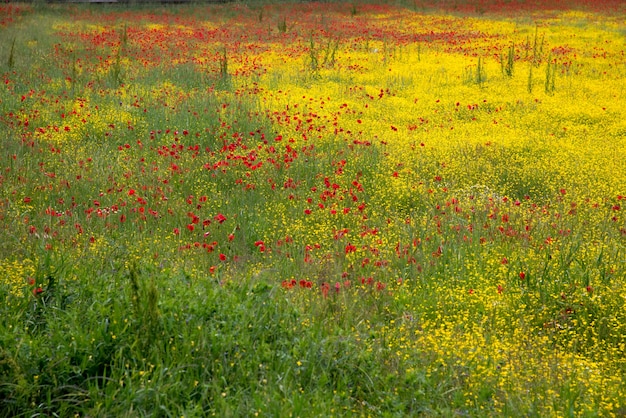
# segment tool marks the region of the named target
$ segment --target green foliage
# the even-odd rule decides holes
[[[514,68],[515,56],[515,49],[513,43],[508,49],[506,61],[503,54],[500,55],[500,61],[502,74],[508,77],[512,77]]]
[[[483,61],[482,58],[478,58],[477,64],[475,68],[471,67],[466,70],[465,79],[466,84],[474,84],[482,88],[487,79]]]
[[[221,52],[221,54],[219,58],[220,70],[220,76],[223,80],[224,79],[228,78],[228,58],[226,48],[224,47]]]
[[[286,16],[282,16],[279,20],[277,24],[277,26],[279,33],[286,33],[287,31],[287,27]]]
[[[352,3],[350,11],[350,13],[352,17],[356,16],[358,13],[357,7],[355,3]]]
[[[556,60],[552,60],[549,55],[546,65],[546,72],[545,85],[544,89],[546,94],[550,94],[555,92],[555,83],[557,67],[557,63]]]
[[[319,76],[319,70],[323,68],[329,69],[334,67],[336,62],[336,57],[339,45],[339,40],[330,38],[321,41],[316,44],[313,36],[311,33],[309,44],[309,68],[315,75]]]
[[[15,46],[15,39],[14,37],[11,43],[11,47],[9,53],[9,55],[7,61],[7,66],[9,69],[13,69],[15,62],[14,54]]]

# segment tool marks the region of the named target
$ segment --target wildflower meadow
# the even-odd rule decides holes
[[[0,416],[170,417],[239,416],[437,416],[626,417],[626,6],[623,1],[409,0],[370,2],[279,2],[250,0],[219,4],[84,4],[0,3]]]

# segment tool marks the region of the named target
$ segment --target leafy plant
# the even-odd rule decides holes
[[[502,74],[508,77],[512,77],[513,76],[515,57],[515,52],[514,43],[507,49],[507,55],[506,60],[502,54],[500,56],[500,61]]]
[[[546,63],[546,72],[545,85],[544,89],[547,94],[555,93],[555,83],[557,67],[557,62],[549,56]]]
[[[11,47],[9,53],[9,55],[7,61],[7,66],[10,70],[11,69],[14,67],[15,61],[14,55],[15,45],[15,36],[11,42]]]
[[[279,33],[286,33],[287,31],[287,27],[286,18],[284,15],[283,17],[279,19],[277,26]]]

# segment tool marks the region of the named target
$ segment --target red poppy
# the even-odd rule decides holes
[[[322,295],[326,298],[328,295],[330,289],[330,285],[327,283],[323,283],[321,286]]]

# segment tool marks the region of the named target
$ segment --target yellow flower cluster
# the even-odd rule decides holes
[[[35,281],[34,276],[36,271],[35,264],[32,260],[28,259],[18,260],[3,259],[0,263],[0,283],[7,288],[10,293],[15,296],[22,296],[28,292],[29,287],[33,287]]]

